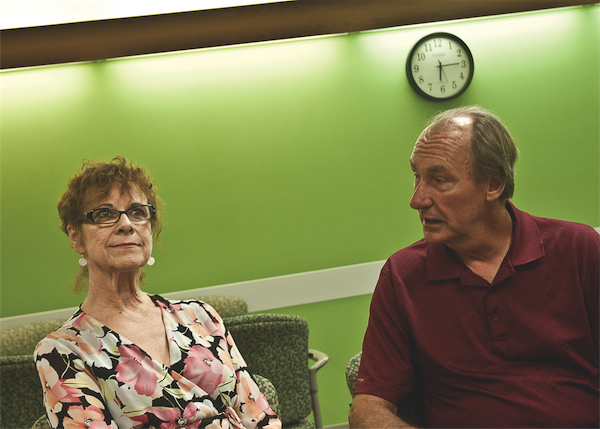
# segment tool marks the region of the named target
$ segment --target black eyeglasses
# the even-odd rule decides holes
[[[113,224],[118,222],[122,214],[126,214],[130,221],[137,222],[145,221],[151,219],[156,213],[155,207],[149,204],[136,206],[124,211],[120,211],[115,209],[106,207],[92,210],[82,216],[81,221],[88,219],[97,224]]]

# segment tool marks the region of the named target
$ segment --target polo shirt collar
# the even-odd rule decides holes
[[[532,216],[525,212],[517,209],[510,201],[507,201],[506,207],[513,221],[513,241],[509,250],[508,255],[503,262],[501,269],[510,268],[528,263],[540,258],[545,254],[543,244],[539,230]],[[442,244],[428,244],[427,249],[426,266],[428,281],[435,281],[444,280],[461,277],[461,267],[465,267],[464,266],[454,251]]]

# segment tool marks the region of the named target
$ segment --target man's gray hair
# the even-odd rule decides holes
[[[444,111],[436,115],[429,123],[429,129],[435,132],[448,127],[453,119],[460,117],[466,117],[472,119],[471,132],[471,145],[469,149],[469,160],[474,176],[475,182],[480,183],[496,175],[500,175],[504,181],[505,187],[501,197],[507,199],[512,198],[514,191],[514,166],[518,158],[518,149],[508,129],[496,115],[478,106],[467,106]]]

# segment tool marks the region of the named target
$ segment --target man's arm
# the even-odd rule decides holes
[[[397,409],[396,405],[382,398],[376,396],[365,394],[357,394],[354,398],[351,407],[349,417],[349,427],[353,429],[365,429],[369,428],[380,429],[403,428],[413,428],[409,424],[405,422],[396,415]]]

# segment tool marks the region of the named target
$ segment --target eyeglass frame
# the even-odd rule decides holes
[[[153,205],[149,204],[142,204],[130,208],[124,211],[122,211],[109,207],[103,207],[92,210],[86,213],[81,217],[80,221],[91,220],[94,224],[101,225],[111,225],[115,224],[119,222],[122,214],[126,214],[127,218],[132,222],[140,222],[150,220],[156,215],[156,209]],[[114,222],[104,223],[99,223],[95,222],[93,218],[93,214],[95,211],[106,210],[108,209],[119,213],[118,218]],[[142,207],[151,207],[151,214],[148,219],[138,220],[132,220],[127,213],[128,211],[136,209]]]

